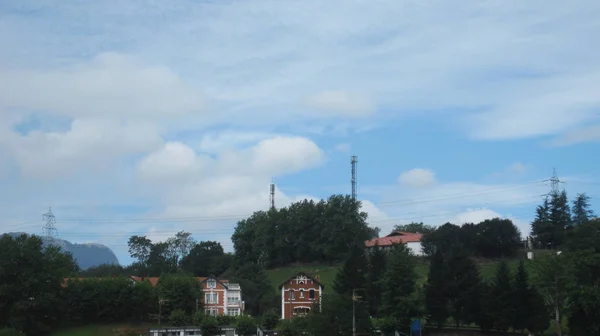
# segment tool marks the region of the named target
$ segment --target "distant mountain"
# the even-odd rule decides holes
[[[82,270],[103,264],[119,264],[117,257],[111,249],[104,245],[92,243],[80,244],[72,243],[63,239],[48,237],[41,237],[44,243],[44,246],[49,245],[59,246],[65,251],[70,252]],[[9,235],[16,237],[22,234],[22,232],[10,232]]]

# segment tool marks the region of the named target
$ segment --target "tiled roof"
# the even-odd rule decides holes
[[[129,278],[137,282],[149,281],[150,284],[154,287],[158,284],[159,278],[160,277],[144,277],[130,276]],[[78,280],[95,279],[93,278],[84,278],[80,277],[78,278],[64,278],[63,281],[63,287],[65,287],[68,281],[71,280]],[[210,278],[208,277],[197,277],[198,281],[202,283],[208,279]],[[226,280],[219,280],[215,278],[216,280],[222,282],[226,287],[230,281]],[[95,278],[98,279],[104,279],[102,278]],[[106,277],[109,278],[111,277]]]
[[[389,235],[385,237],[377,238],[371,240],[365,241],[365,247],[372,247],[376,245],[381,246],[390,246],[394,244],[414,242],[420,242],[423,235],[418,233],[414,233],[394,231]]]

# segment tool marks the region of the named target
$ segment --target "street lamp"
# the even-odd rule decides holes
[[[355,302],[362,298],[361,296],[357,296],[356,293],[356,291],[361,290],[365,291],[364,290],[363,288],[356,288],[352,290],[352,298],[353,308],[352,334],[354,336],[356,336],[356,323],[355,306]]]
[[[158,325],[159,329],[161,325],[161,318],[162,304],[166,302],[169,302],[169,300],[163,299],[159,299],[158,304],[159,302],[159,308]]]

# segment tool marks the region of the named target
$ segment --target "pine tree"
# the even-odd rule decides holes
[[[494,328],[505,333],[510,328],[514,314],[513,291],[512,287],[511,274],[508,264],[504,261],[501,261],[498,265],[492,286],[491,293],[494,299],[492,302],[492,311],[494,314]]]
[[[335,292],[341,295],[351,296],[354,289],[366,289],[366,277],[368,270],[367,260],[365,254],[365,249],[361,246],[356,245],[352,247],[348,257],[341,268],[336,275],[333,285],[333,288]]]
[[[390,255],[382,282],[383,296],[382,309],[386,316],[392,318],[396,323],[398,330],[405,330],[409,327],[411,318],[416,306],[415,301],[416,277],[414,256],[411,254],[410,249],[403,244],[395,245]]]
[[[429,272],[425,286],[425,308],[431,322],[435,323],[440,329],[444,324],[449,316],[448,297],[449,274],[447,265],[441,252],[438,251],[434,253],[430,259],[430,263]]]
[[[553,228],[552,224],[550,220],[550,204],[548,199],[546,198],[543,203],[536,208],[536,217],[531,224],[531,233],[534,240],[534,244],[539,248],[545,248],[551,244]]]
[[[553,241],[551,242],[553,247],[557,247],[563,245],[565,241],[566,234],[565,230],[566,230],[572,227],[571,214],[566,191],[564,191],[552,195],[550,202],[550,211],[549,213],[551,222],[553,227]]]
[[[547,330],[550,326],[550,315],[549,313],[543,297],[537,290],[531,289],[531,303],[532,311],[530,318],[528,319],[526,327],[529,332],[537,335],[542,333]]]
[[[386,269],[386,252],[379,247],[375,247],[369,257],[369,270],[367,278],[368,305],[371,316],[379,316],[380,312],[382,296],[382,286],[381,281]]]
[[[527,326],[533,314],[532,297],[532,290],[530,287],[528,274],[525,268],[525,263],[521,260],[518,266],[517,272],[516,272],[513,285],[514,315],[512,322],[513,329],[518,330],[524,330]]]
[[[594,212],[590,209],[590,205],[589,203],[590,197],[583,193],[582,194],[578,194],[576,198],[573,202],[572,211],[573,216],[572,221],[574,226],[577,226],[586,222],[594,217]]]
[[[478,320],[481,307],[480,303],[481,289],[482,280],[477,265],[469,256],[456,256],[450,263],[450,267],[453,275],[450,279],[451,290],[449,291],[450,297],[451,313],[458,329],[461,323],[468,324],[479,321]]]

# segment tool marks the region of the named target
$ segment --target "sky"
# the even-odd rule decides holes
[[[350,193],[350,156],[357,155],[358,196],[371,224],[386,234],[397,224],[421,221],[430,224],[477,222],[492,217],[511,218],[525,236],[537,205],[550,190],[548,180],[555,169],[570,197],[585,191],[600,213],[600,41],[600,1],[566,1],[334,0],[209,0],[145,1],[5,0],[0,3],[0,230],[42,233],[42,214],[52,208],[59,237],[76,243],[97,242],[112,248],[122,264],[130,264],[126,241],[130,235],[145,235],[158,242],[183,229],[199,240],[216,240],[232,252],[231,236],[237,221],[269,206],[269,183],[276,183],[276,206],[283,207],[295,201]]]

